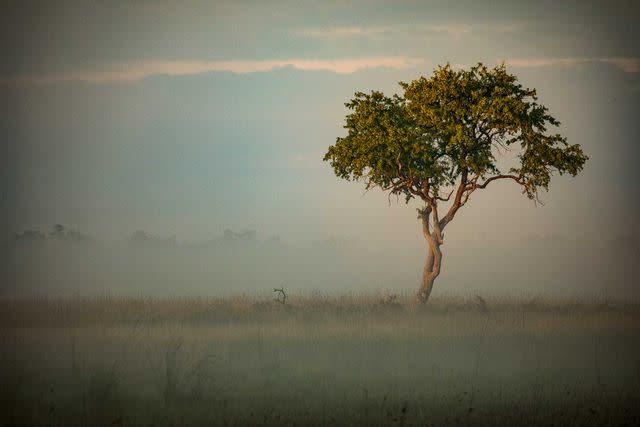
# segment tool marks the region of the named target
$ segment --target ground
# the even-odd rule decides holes
[[[408,298],[391,299],[377,296],[293,297],[284,305],[267,298],[194,299],[100,298],[39,299],[0,301],[0,402],[4,425],[499,425],[640,425],[640,304],[522,298],[435,298],[425,307],[415,307]]]

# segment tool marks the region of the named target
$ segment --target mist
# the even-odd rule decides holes
[[[321,159],[327,147],[342,132],[343,104],[357,90],[379,88],[393,94],[398,88],[395,82],[415,77],[414,71],[381,69],[365,70],[346,75],[285,69],[246,75],[219,73],[182,77],[151,77],[136,83],[27,86],[6,87],[8,97],[16,102],[3,105],[6,144],[2,146],[4,208],[0,216],[3,235],[3,295],[181,294],[209,296],[261,292],[283,285],[295,292],[413,293],[427,252],[416,218],[417,203],[406,204],[374,189],[365,193],[361,183],[339,182]],[[477,196],[457,217],[447,234],[443,272],[434,294],[479,294],[637,297],[640,290],[629,276],[637,257],[639,205],[628,193],[633,190],[632,161],[638,148],[631,142],[638,123],[630,118],[638,103],[624,80],[612,80],[620,71],[598,64],[575,76],[572,70],[521,70],[523,81],[539,88],[540,96],[558,118],[570,142],[581,142],[591,159],[584,173],[574,179],[555,176],[549,193],[541,194],[543,205],[535,205],[507,183]],[[58,222],[92,237],[81,245],[49,238],[51,227]],[[132,246],[128,240],[137,229],[159,238],[175,238],[171,247]],[[223,242],[224,229],[256,231],[254,238],[232,245]],[[27,230],[39,230],[46,238],[31,245],[12,236]]]
[[[321,240],[292,242],[277,235],[266,236],[253,230],[226,231],[207,240],[188,241],[138,230],[118,241],[106,243],[81,232],[59,225],[57,229],[17,233],[2,245],[3,297],[64,296],[130,296],[173,297],[179,296],[226,297],[242,294],[267,296],[279,286],[299,295],[327,294],[336,295],[344,293],[381,295],[388,292],[410,296],[418,286],[426,251],[417,231],[405,241],[391,240],[383,244],[372,244],[356,237],[334,236]],[[638,254],[634,238],[611,240],[571,240],[561,235],[542,236],[533,234],[519,240],[497,239],[488,232],[481,232],[470,238],[451,239],[445,246],[446,264],[436,295],[533,296],[624,299],[637,297],[637,289],[628,281]]]

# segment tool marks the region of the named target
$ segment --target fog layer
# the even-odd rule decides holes
[[[276,236],[264,238],[254,231],[233,232],[227,229],[224,234],[212,239],[194,242],[158,237],[141,230],[116,243],[102,243],[75,231],[54,231],[49,234],[34,232],[15,235],[2,248],[2,295],[12,297],[93,295],[196,296],[224,296],[240,294],[269,295],[275,286],[297,294],[378,293],[412,294],[417,287],[426,251],[417,234],[414,241],[393,241],[379,245],[365,245],[356,239],[336,238],[305,242],[288,242]],[[602,297],[637,297],[637,290],[629,279],[638,256],[637,247],[632,239],[592,241],[587,239],[576,241],[560,236],[531,236],[521,240],[494,240],[485,232],[468,239],[453,239],[444,246],[445,256],[444,271],[433,295],[482,295]]]

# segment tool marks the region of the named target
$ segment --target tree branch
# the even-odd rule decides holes
[[[461,180],[459,185],[457,189],[455,198],[449,210],[445,216],[438,223],[440,230],[443,230],[448,223],[452,220],[455,215],[457,211],[462,205],[462,198],[465,191],[467,187],[468,180],[468,170],[464,168],[461,174]]]
[[[476,184],[474,185],[474,189],[477,188],[484,189],[491,182],[500,179],[512,179],[518,183],[518,184],[523,185],[522,178],[514,175],[497,175],[487,179],[484,183],[478,185]]]
[[[443,237],[442,230],[440,226],[440,223],[436,206],[433,210],[433,223],[434,233],[438,243],[443,245]]]
[[[454,191],[454,189],[452,189],[448,196],[445,198],[443,198],[438,196],[434,197],[438,200],[443,201],[445,202],[450,200],[450,198]]]
[[[521,185],[524,185],[520,177],[513,175],[498,175],[487,179],[483,184],[477,184],[479,177],[477,176],[470,180],[468,186],[464,191],[463,197],[461,201],[460,207],[465,205],[469,199],[470,195],[477,189],[484,189],[491,182],[500,179],[512,179]]]

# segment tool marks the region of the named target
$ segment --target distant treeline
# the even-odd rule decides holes
[[[368,286],[380,287],[384,271],[368,267],[371,261],[369,256],[359,253],[353,241],[337,238],[299,243],[282,241],[277,237],[260,238],[255,230],[234,231],[227,229],[223,233],[208,239],[204,236],[201,241],[178,240],[174,237],[159,236],[142,230],[135,231],[119,240],[100,241],[80,231],[56,223],[49,231],[27,230],[14,234],[0,243],[0,296],[52,295],[99,295],[105,292],[121,295],[173,296],[222,295],[262,292],[272,293],[272,288],[286,286],[287,290],[302,289],[363,289]],[[394,275],[386,274],[386,280],[394,279]]]
[[[175,236],[171,236],[165,237],[156,235],[143,230],[136,230],[123,240],[131,246],[162,247],[193,246],[199,247],[216,246],[223,244],[232,244],[238,242],[249,242],[258,243],[258,238],[256,230],[246,229],[239,232],[235,232],[227,228],[222,235],[211,239],[199,241],[186,241],[179,243]],[[29,229],[19,232],[15,232],[8,238],[8,243],[12,244],[29,243],[35,243],[49,241],[57,241],[78,244],[99,244],[98,240],[80,231],[70,228],[68,228],[61,224],[55,224],[47,233],[39,230]],[[280,236],[270,236],[263,241],[267,243],[277,243],[281,241]]]

